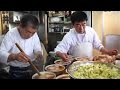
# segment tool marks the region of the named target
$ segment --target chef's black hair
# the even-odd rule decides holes
[[[39,22],[36,16],[29,14],[25,14],[27,15],[23,15],[20,20],[20,24],[23,28],[29,26],[30,26],[34,29],[38,29],[39,27]]]
[[[86,21],[88,20],[87,14],[85,12],[79,11],[75,11],[77,12],[72,13],[71,17],[71,21],[74,26],[75,21],[76,22],[79,22],[87,20]]]

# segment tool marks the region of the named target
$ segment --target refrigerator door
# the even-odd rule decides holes
[[[109,49],[118,49],[120,54],[120,35],[109,34],[105,36],[105,47]]]

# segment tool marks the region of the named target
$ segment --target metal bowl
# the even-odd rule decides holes
[[[52,72],[56,74],[57,76],[65,72],[65,66],[60,64],[50,64],[52,65],[47,65],[45,68],[46,71]]]
[[[65,66],[70,64],[71,62],[72,61],[65,62],[61,59],[54,61],[55,64],[60,64]]]
[[[44,71],[40,72],[40,74],[42,76],[39,76],[36,72],[32,77],[32,79],[55,79],[56,78],[56,74],[51,72],[45,71]]]
[[[99,62],[89,61],[76,61],[74,62],[70,65],[67,67],[66,72],[72,77],[70,78],[77,79],[82,79],[80,78],[73,77],[75,76],[73,75],[75,71],[77,71],[80,66],[84,66],[93,64],[97,63],[98,64],[104,64],[108,66],[109,67],[114,67],[118,69],[120,73],[120,67],[117,66],[112,64]],[[84,79],[86,78],[81,78]]]
[[[58,76],[54,79],[70,79],[70,78],[69,74],[63,74]]]

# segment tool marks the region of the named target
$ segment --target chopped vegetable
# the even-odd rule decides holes
[[[97,63],[93,64],[85,65],[78,67],[77,71],[74,72],[73,75],[75,78],[82,79],[120,79],[120,72],[118,68],[116,67],[111,67],[105,64]]]

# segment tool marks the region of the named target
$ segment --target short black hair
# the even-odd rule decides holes
[[[20,23],[23,28],[29,26],[30,26],[34,29],[38,29],[39,27],[39,22],[36,16],[29,14],[25,14],[27,15],[23,15],[20,20]]]
[[[85,12],[81,11],[77,11],[73,13],[72,12],[71,19],[72,24],[74,24],[76,22],[85,21],[86,20],[87,22],[88,19],[87,14]]]

